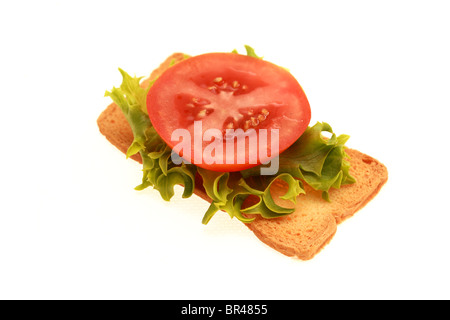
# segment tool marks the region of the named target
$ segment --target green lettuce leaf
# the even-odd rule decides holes
[[[270,192],[270,187],[279,179],[285,181],[289,186],[288,191],[279,198],[292,201],[295,204],[298,194],[305,193],[300,181],[287,174],[282,174],[275,176],[257,176],[246,179],[244,179],[240,173],[216,172],[208,170],[199,167],[197,171],[203,179],[203,185],[208,196],[211,198],[212,202],[202,221],[206,225],[214,214],[220,210],[228,213],[231,217],[235,217],[244,222],[250,222],[254,220],[254,217],[243,216],[243,213],[250,214],[257,214],[267,218],[276,218],[293,212],[294,208],[287,208],[277,205]],[[243,202],[251,195],[258,199],[256,204],[246,208],[242,208]]]
[[[301,179],[314,189],[322,191],[322,197],[329,202],[329,190],[332,188],[338,188],[342,185],[355,183],[355,179],[349,173],[350,163],[346,160],[348,156],[345,152],[345,144],[349,137],[348,135],[344,135],[336,136],[330,125],[324,122],[318,122],[313,126],[308,128],[296,142],[279,156],[279,173],[286,173],[297,179]],[[254,167],[241,172],[245,178],[259,175],[260,167]],[[324,138],[323,132],[331,133],[331,138]]]
[[[143,89],[140,84],[142,77],[138,78],[129,76],[126,72],[119,68],[119,70],[123,78],[122,85],[118,88],[113,88],[110,92],[106,91],[105,96],[109,96],[121,109],[131,127],[134,136],[134,140],[127,152],[127,158],[145,149],[145,144],[148,139],[146,132],[151,126],[146,107],[146,98],[149,88]]]
[[[133,132],[134,139],[126,154],[127,157],[140,153],[143,163],[143,174],[142,183],[135,189],[142,190],[151,186],[160,192],[162,198],[168,201],[173,197],[175,185],[184,185],[183,199],[189,197],[193,194],[195,186],[195,174],[196,168],[192,165],[175,165],[171,160],[171,150],[158,134],[152,125],[147,112],[146,103],[147,94],[151,84],[146,88],[142,88],[140,85],[141,78],[132,77],[119,68],[123,78],[121,86],[105,93],[105,96],[109,96],[120,108],[124,114]]]
[[[252,47],[248,45],[244,45],[244,46],[246,50],[246,55],[252,57],[260,59],[264,59],[263,58],[262,56],[258,56],[255,52],[255,51]],[[238,53],[237,49],[235,49],[231,52],[238,54]]]
[[[356,182],[349,173],[350,163],[346,161],[345,144],[349,137],[345,135],[336,136],[327,123],[318,123],[308,128],[296,142],[279,156],[279,172],[274,176],[260,175],[261,166],[238,172],[217,172],[208,170],[189,164],[174,164],[171,157],[172,151],[155,130],[148,116],[146,105],[147,94],[154,81],[143,89],[140,84],[142,78],[132,77],[120,68],[123,79],[119,88],[114,88],[104,93],[120,107],[132,130],[134,139],[127,151],[126,157],[140,153],[143,163],[143,176],[141,184],[135,190],[143,190],[149,187],[156,189],[164,200],[168,201],[175,195],[174,188],[176,184],[184,187],[182,198],[190,197],[195,189],[196,175],[200,176],[206,193],[211,200],[211,204],[204,215],[202,222],[206,225],[218,211],[223,211],[244,222],[249,223],[255,219],[254,214],[268,219],[283,216],[294,212],[293,208],[280,206],[270,192],[272,186],[281,181],[287,186],[286,193],[278,198],[295,203],[300,195],[305,193],[303,182],[320,191],[324,199],[329,201],[328,191],[332,188],[339,188],[343,185]],[[261,59],[250,46],[245,46],[247,55]],[[245,200],[251,196],[252,203],[243,208]],[[324,138],[323,131],[331,134],[331,138]]]
[[[247,55],[248,56],[254,57],[259,59],[263,59],[262,55],[261,57],[257,55],[256,56],[255,50],[251,47],[247,45],[245,45],[245,47]]]

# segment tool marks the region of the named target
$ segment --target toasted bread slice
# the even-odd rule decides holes
[[[347,218],[351,216],[369,202],[379,191],[389,178],[386,167],[375,159],[356,150],[348,149],[346,151],[350,158],[351,167],[350,172],[357,180],[355,184],[343,186],[339,189],[330,190],[331,203],[323,200],[320,192],[312,189],[305,185],[306,194],[300,195],[295,208],[295,212],[283,217],[272,219],[265,219],[259,216],[251,223],[246,223],[247,227],[263,242],[274,249],[288,256],[295,256],[303,260],[309,260],[316,254],[331,240],[337,229],[337,225]],[[117,105],[112,102],[100,116],[97,121],[101,133],[115,146],[125,154],[133,139],[133,134],[123,114]],[[180,53],[175,53],[167,58],[142,84],[144,86],[164,72],[172,63],[183,59],[184,55]],[[195,194],[208,201],[210,200],[206,194],[201,184],[196,184]],[[140,154],[131,157],[136,161],[141,162]],[[281,195],[283,190],[281,185],[278,190]]]

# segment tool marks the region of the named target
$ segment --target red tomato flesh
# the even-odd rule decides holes
[[[286,70],[272,63],[256,58],[233,53],[210,53],[189,58],[178,63],[168,69],[158,78],[150,89],[147,98],[147,108],[151,122],[164,141],[173,149],[181,140],[172,141],[172,134],[177,129],[185,129],[190,135],[191,153],[181,152],[182,157],[200,167],[215,171],[231,172],[243,170],[264,163],[286,149],[296,141],[306,129],[310,122],[311,114],[309,103],[303,90],[294,77]],[[267,129],[267,157],[261,156],[248,140],[244,149],[234,138],[234,161],[225,158],[226,139],[220,140],[217,136],[212,139],[204,139],[204,134],[209,129],[218,129],[225,136],[228,129],[241,129],[244,133],[253,128],[259,140],[260,129]],[[212,162],[208,157],[208,146],[212,141],[223,144],[223,161]],[[278,130],[279,139],[278,150],[271,150],[271,129]],[[245,164],[236,158],[245,152]],[[256,162],[251,157],[255,152],[258,154]],[[218,155],[213,152],[214,159],[218,160]],[[200,122],[202,131],[197,129]],[[196,122],[197,130],[193,130]],[[215,153],[221,150],[215,148]]]

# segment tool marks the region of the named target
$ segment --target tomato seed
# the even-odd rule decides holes
[[[226,128],[229,129],[233,129],[234,128],[234,124],[235,123],[231,122],[227,124]]]
[[[204,118],[206,116],[207,112],[207,110],[205,109],[202,110],[196,115],[200,118]]]

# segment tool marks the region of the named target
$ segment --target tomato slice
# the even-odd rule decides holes
[[[150,119],[157,132],[167,144],[189,162],[206,169],[225,172],[240,171],[266,162],[286,149],[296,141],[306,129],[310,122],[311,114],[309,103],[303,90],[294,77],[286,70],[272,63],[256,58],[233,53],[208,53],[183,60],[165,71],[155,82],[149,91],[147,98],[147,106]],[[246,143],[239,142],[240,137],[244,139]],[[278,145],[272,144],[277,140]],[[265,147],[265,152],[260,151]]]

